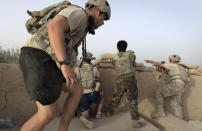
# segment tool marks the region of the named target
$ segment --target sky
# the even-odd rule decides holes
[[[136,63],[144,63],[145,58],[146,59],[157,61],[164,61],[168,62],[168,56],[174,54],[180,55],[182,59],[181,63],[190,64],[196,64],[202,66],[202,1],[200,0],[108,0],[112,11],[111,19],[109,21],[105,21],[104,25],[97,30],[95,35],[87,35],[87,50],[91,51],[96,57],[104,53],[117,53],[116,43],[120,40],[126,40],[128,43],[128,50],[133,50],[137,56]],[[12,48],[21,48],[30,36],[30,35],[25,28],[25,23],[30,17],[26,14],[26,10],[40,10],[45,7],[61,1],[62,0],[17,0],[13,1],[9,0],[5,0],[1,2],[0,9],[0,45],[3,49]],[[88,0],[68,0],[72,3],[83,7]],[[81,56],[81,46],[78,50]]]

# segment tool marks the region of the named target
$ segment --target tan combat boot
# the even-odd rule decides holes
[[[88,120],[88,119],[83,116],[80,116],[80,120],[85,127],[89,129],[91,129],[95,128],[94,123],[93,122]]]
[[[161,117],[165,117],[166,115],[163,107],[161,108],[157,108],[157,110],[155,110],[151,113],[151,117],[154,119],[160,118]]]

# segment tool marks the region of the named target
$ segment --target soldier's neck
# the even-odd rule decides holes
[[[84,62],[83,64],[90,64],[88,62]]]

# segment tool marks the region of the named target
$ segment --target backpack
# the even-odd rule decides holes
[[[34,30],[41,30],[38,32],[43,31],[44,28],[41,27],[45,27],[42,25],[45,25],[49,19],[51,19],[56,15],[62,10],[70,5],[71,5],[71,3],[67,1],[62,1],[64,2],[60,2],[44,8],[42,10],[38,11],[31,11],[27,10],[28,15],[29,15],[33,18],[28,19],[25,25],[28,32],[32,34],[36,31]],[[47,38],[46,34],[45,37],[46,38]],[[40,29],[41,28],[43,29]],[[43,33],[42,34],[43,36]]]
[[[82,68],[79,68],[80,77],[82,86],[85,88],[83,89],[92,89],[93,88],[95,83],[93,82],[95,81],[94,78],[93,70],[93,66],[89,64],[84,64],[80,67]]]
[[[179,64],[180,72],[180,74],[181,80],[185,82],[186,83],[190,81],[190,74],[188,70],[188,68],[185,68],[187,67],[182,64]]]
[[[134,70],[134,69],[132,61],[131,63],[130,55],[132,52],[130,51],[125,52],[122,56],[120,56],[118,54],[114,56],[115,64],[115,66],[117,74],[121,75],[123,74],[127,74],[135,71]]]

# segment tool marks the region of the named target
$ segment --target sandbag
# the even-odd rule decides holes
[[[189,73],[192,75],[202,76],[202,73],[200,72],[196,69],[189,69]]]
[[[99,59],[111,59],[113,55],[112,53],[104,53],[106,54],[101,54],[99,57]]]
[[[201,73],[202,73],[202,68],[198,67],[200,68],[197,68],[197,71]]]
[[[110,63],[100,63],[98,66],[98,67],[103,68],[113,68],[112,64]]]
[[[195,69],[200,67],[194,64],[181,64],[187,67],[189,69]]]
[[[111,62],[111,57],[112,59],[113,54],[109,53],[104,53],[106,54],[102,54],[94,61],[94,65],[96,65],[102,63],[107,63]]]
[[[144,67],[144,63],[136,63],[136,67]]]

